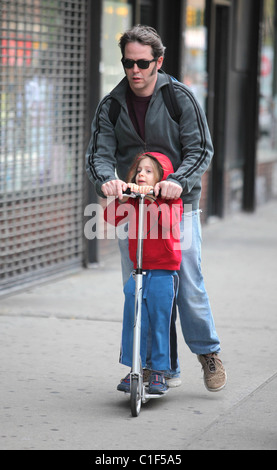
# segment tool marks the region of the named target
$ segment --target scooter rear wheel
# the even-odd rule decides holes
[[[139,378],[137,377],[132,377],[131,380],[131,385],[130,392],[131,398],[130,396],[131,412],[133,417],[137,417],[139,415],[141,408],[142,399],[140,387]]]

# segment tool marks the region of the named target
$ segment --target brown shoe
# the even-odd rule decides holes
[[[204,382],[207,390],[214,392],[222,390],[225,386],[227,381],[227,375],[225,370],[221,361],[218,357],[216,353],[210,353],[212,354],[200,355],[197,356],[200,363],[201,363],[204,375]]]

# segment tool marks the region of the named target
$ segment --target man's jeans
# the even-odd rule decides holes
[[[179,273],[179,279],[178,308],[182,331],[185,341],[192,352],[196,354],[206,354],[220,351],[220,342],[216,332],[212,313],[201,270],[201,239],[200,210],[190,212],[184,212],[180,226],[181,232],[182,261]],[[121,256],[123,284],[127,282],[133,269],[133,263],[129,260],[128,243],[128,238],[122,239],[119,238],[119,245]]]

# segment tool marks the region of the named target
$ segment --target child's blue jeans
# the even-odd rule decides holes
[[[158,270],[149,270],[143,275],[142,304],[141,339],[141,359],[143,367],[149,367],[149,360],[151,365],[151,370],[160,370],[177,369],[177,342],[175,322],[176,322],[176,299],[178,288],[178,276],[176,271]],[[124,287],[125,299],[123,323],[120,362],[128,366],[132,366],[135,293],[135,281],[132,274]],[[149,328],[151,331],[151,347],[149,348],[149,334],[148,336]],[[149,358],[147,354],[150,348],[151,353]]]

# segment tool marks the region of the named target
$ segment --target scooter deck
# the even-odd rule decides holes
[[[144,403],[149,400],[153,398],[161,398],[165,396],[168,392],[170,390],[166,390],[168,391],[161,393],[163,394],[152,394],[145,392],[142,398],[142,402]]]
[[[166,395],[169,391],[169,389],[164,392],[161,394],[150,394],[148,391],[148,387],[144,386],[143,385],[142,401],[142,403],[146,403],[148,400],[157,398],[161,398]],[[126,396],[127,395],[130,396],[130,392],[124,392]]]

